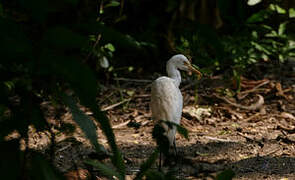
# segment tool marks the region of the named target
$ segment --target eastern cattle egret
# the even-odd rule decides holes
[[[152,83],[151,94],[151,105],[150,103],[152,113],[152,117],[154,121],[169,121],[174,123],[179,124],[181,119],[183,106],[183,98],[179,86],[181,82],[181,75],[179,70],[185,70],[183,71],[193,72],[197,73],[200,78],[201,73],[193,67],[188,59],[184,55],[180,54],[178,55],[174,55],[167,63],[166,68],[168,77],[164,76],[158,78]],[[164,135],[168,138],[169,144],[169,150],[171,147],[175,147],[175,140],[176,128],[175,126],[171,127],[164,123],[160,125],[166,130]]]

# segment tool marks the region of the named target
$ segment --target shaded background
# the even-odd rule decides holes
[[[45,116],[40,104],[45,101],[51,101],[57,109],[66,104],[80,120],[85,118],[75,105],[78,102],[94,112],[94,116],[108,138],[111,147],[114,153],[113,164],[123,173],[120,163],[120,155],[115,144],[108,120],[99,110],[96,100],[102,85],[115,83],[114,78],[121,77],[151,78],[154,72],[165,74],[165,62],[174,54],[181,53],[191,58],[194,64],[207,76],[226,73],[226,77],[235,79],[237,83],[235,89],[239,91],[239,84],[241,75],[251,79],[262,79],[264,71],[272,71],[277,74],[277,68],[293,61],[295,46],[294,38],[295,0],[289,0],[243,0],[202,0],[190,1],[170,0],[162,1],[144,0],[140,1],[134,0],[107,0],[101,1],[81,0],[2,0],[0,4],[0,80],[0,142],[5,152],[2,156],[0,169],[8,176],[12,176],[16,179],[26,176],[35,179],[44,175],[39,168],[47,168],[51,166],[41,154],[28,159],[34,166],[33,172],[40,172],[40,176],[35,175],[27,170],[27,151],[19,151],[19,141],[6,141],[5,137],[10,133],[16,130],[21,138],[27,141],[28,135],[28,126],[33,124],[37,130],[50,130],[51,125],[45,120]],[[98,152],[101,147],[96,141],[96,133],[85,133]],[[85,132],[94,127],[88,120],[88,126],[84,128]],[[77,102],[67,98],[73,95]],[[16,163],[7,164],[3,162],[12,162],[12,157]],[[54,174],[54,170],[49,171]]]

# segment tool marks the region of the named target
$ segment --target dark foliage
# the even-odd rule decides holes
[[[106,176],[114,175],[123,180],[126,172],[122,157],[115,142],[115,137],[108,119],[100,110],[95,100],[99,89],[98,83],[119,73],[129,73],[133,69],[158,70],[164,63],[158,60],[166,61],[172,54],[183,53],[192,57],[194,62],[203,68],[204,72],[213,73],[230,68],[237,77],[251,64],[261,61],[277,62],[281,63],[290,56],[295,56],[294,49],[294,32],[287,29],[294,28],[292,24],[295,13],[294,7],[281,7],[278,1],[263,2],[253,6],[248,6],[246,1],[237,1],[230,0],[207,4],[212,9],[219,9],[219,13],[209,11],[204,14],[197,13],[202,11],[188,11],[188,7],[202,8],[201,0],[194,3],[187,1],[124,1],[108,0],[104,1],[56,0],[5,0],[0,2],[0,80],[0,136],[1,160],[0,169],[2,177],[6,179],[63,179],[42,154],[28,150],[21,151],[19,142],[20,138],[28,142],[28,126],[33,125],[37,131],[50,130],[51,126],[46,120],[44,112],[41,107],[42,102],[49,101],[58,106],[67,106],[71,111],[75,120],[97,151],[104,150],[97,142],[97,136],[93,122],[78,108],[77,103],[90,109],[108,139],[112,152],[111,158],[114,168],[110,169],[106,166],[98,162],[89,161],[88,164],[96,166],[104,172]],[[141,167],[141,172],[137,175],[138,179],[145,176],[149,179],[166,178],[162,173],[153,173],[149,169],[157,157],[158,149]],[[6,140],[8,134],[17,131],[21,137],[16,140]],[[161,127],[155,126],[154,136],[158,138],[162,131]],[[221,18],[223,22],[212,24],[208,23],[213,16],[214,21]],[[187,131],[181,127],[177,126],[178,131],[187,137]],[[167,141],[160,136],[161,144]],[[161,150],[166,151],[164,147],[159,146]]]

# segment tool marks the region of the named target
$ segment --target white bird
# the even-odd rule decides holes
[[[183,98],[179,86],[181,82],[181,75],[179,70],[182,70],[197,73],[200,78],[201,73],[193,67],[188,59],[182,54],[177,54],[179,55],[175,55],[170,59],[167,62],[166,68],[168,77],[164,76],[158,78],[152,83],[151,92],[151,102],[150,104],[152,113],[152,117],[154,121],[169,121],[174,123],[179,124],[181,119],[183,106]],[[175,142],[176,126],[168,127],[166,123],[162,123],[161,126],[166,130],[164,135],[168,138],[169,144],[169,148],[175,146]]]

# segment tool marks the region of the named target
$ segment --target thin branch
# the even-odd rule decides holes
[[[142,83],[151,83],[152,81],[152,80],[138,79],[123,78],[114,78],[114,80],[121,81],[128,81]]]
[[[256,110],[261,109],[264,103],[264,99],[261,95],[257,94],[257,95],[259,98],[257,102],[253,104],[249,105],[251,106],[246,106],[239,104],[236,103],[229,100],[225,97],[222,97],[216,94],[214,94],[215,96],[216,97],[223,100],[229,104],[238,108],[249,110]]]
[[[232,142],[236,143],[239,141],[227,139],[222,139],[208,136],[203,136],[204,138],[215,141],[222,142]]]
[[[129,120],[127,121],[117,125],[112,126],[112,129],[118,129],[126,125],[131,121]]]
[[[131,98],[127,99],[126,99],[122,101],[109,106],[101,109],[101,111],[107,111],[116,107],[122,104],[131,100]]]
[[[84,63],[87,62],[90,57],[98,44],[101,38],[101,34],[98,34],[96,41],[93,46],[91,51],[90,51],[84,61],[83,60]]]

